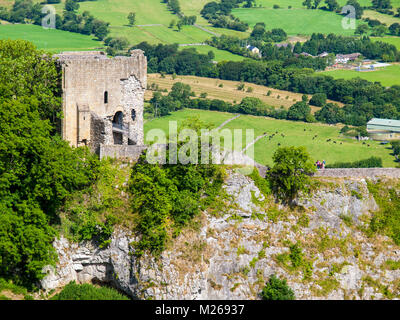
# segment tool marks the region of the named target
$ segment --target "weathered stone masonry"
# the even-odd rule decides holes
[[[143,149],[143,117],[144,99],[147,77],[147,62],[146,58],[141,50],[133,50],[130,57],[121,57],[109,58],[102,52],[64,52],[58,56],[62,72],[63,108],[62,137],[74,146],[88,145],[95,153],[111,154],[107,150],[111,147],[115,156],[119,157],[119,150],[122,150],[122,154],[136,154]]]

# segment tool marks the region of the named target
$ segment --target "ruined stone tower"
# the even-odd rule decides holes
[[[124,157],[135,158],[143,149],[143,118],[144,98],[147,76],[147,62],[146,58],[141,50],[133,50],[130,57],[120,57],[108,58],[104,52],[65,52],[57,55],[62,71],[63,110],[62,135],[64,139],[70,142],[72,146],[79,146],[86,145],[101,156]]]

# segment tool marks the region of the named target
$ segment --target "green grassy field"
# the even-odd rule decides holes
[[[53,52],[58,52],[66,50],[93,50],[103,46],[102,42],[94,40],[92,36],[83,35],[60,30],[49,29],[45,29],[39,26],[34,25],[10,24],[3,25],[0,25],[0,39],[20,39],[32,41],[39,49],[44,49]]]
[[[399,51],[400,49],[400,37],[371,37],[371,40],[374,41],[380,41],[388,43],[396,46]]]
[[[110,23],[110,35],[115,37],[122,36],[127,38],[132,45],[145,41],[152,44],[159,43],[174,43],[185,44],[202,42],[212,35],[192,26],[184,26],[179,33],[176,28],[173,29],[167,28],[172,20],[179,21],[178,17],[168,10],[166,4],[158,0],[135,1],[129,0],[98,0],[96,1],[89,1],[79,2],[80,7],[78,11],[81,13],[88,10],[94,17]],[[136,12],[136,20],[134,28],[129,26],[127,16],[129,12]],[[61,3],[54,5],[58,13],[64,9],[64,0]]]
[[[380,68],[376,71],[360,72],[353,70],[343,70],[325,71],[321,73],[331,76],[337,79],[350,79],[358,77],[372,82],[380,82],[384,86],[400,85],[400,65],[394,65],[384,68]]]
[[[342,28],[342,16],[334,13],[320,10],[294,9],[274,9],[252,8],[241,8],[233,10],[233,14],[242,20],[248,23],[252,27],[258,22],[265,22],[267,29],[278,28],[282,28],[290,35],[295,35],[299,34],[304,35],[310,35],[317,32],[326,34],[333,33],[345,35],[353,35],[355,30]]]
[[[277,131],[280,133],[270,140],[266,137],[259,140],[254,146],[254,157],[256,161],[262,164],[272,164],[272,156],[279,146],[278,143],[282,146],[305,146],[314,160],[326,160],[327,164],[344,161],[354,161],[375,156],[381,157],[385,167],[395,167],[394,157],[391,154],[391,150],[386,147],[379,144],[380,142],[368,141],[365,145],[361,142],[340,137],[340,126],[333,126],[321,124],[314,124],[258,117],[242,115],[240,117],[228,123],[224,128],[233,129],[243,129],[243,144],[246,141],[244,135],[246,129],[254,129],[255,137],[262,135],[266,132],[271,134]],[[186,109],[181,111],[175,112],[169,116],[146,122],[144,126],[145,136],[152,129],[158,128],[163,130],[168,133],[168,121],[177,121],[178,124],[192,116],[197,116],[203,121],[211,123],[216,127],[225,121],[234,117],[234,114],[222,113],[213,111],[195,110]],[[328,139],[332,139],[331,142],[327,142]],[[285,137],[280,136],[283,133]],[[313,139],[316,134],[317,138]],[[332,141],[336,141],[335,145]]]
[[[229,52],[228,51],[220,50],[211,46],[206,45],[202,46],[182,46],[178,48],[181,50],[191,48],[195,48],[197,52],[202,54],[206,54],[210,51],[214,52],[215,56],[214,60],[219,62],[224,60],[229,61],[241,61],[245,58],[242,56],[237,55]]]

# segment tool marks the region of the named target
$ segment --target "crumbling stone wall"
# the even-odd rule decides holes
[[[106,145],[102,144],[101,143],[99,152],[100,158],[100,159],[108,157],[115,158],[124,158],[136,161],[138,160],[140,156],[147,147],[142,145],[143,146],[135,145]]]

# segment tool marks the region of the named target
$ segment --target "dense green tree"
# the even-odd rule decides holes
[[[373,36],[377,36],[380,37],[386,35],[384,34],[388,33],[388,28],[384,25],[380,25],[375,27],[372,29],[371,35]]]
[[[364,24],[359,24],[356,29],[355,31],[355,35],[356,34],[362,35],[368,33],[369,30],[368,25]]]
[[[271,185],[271,189],[278,198],[286,202],[291,203],[298,194],[299,192],[307,190],[308,184],[310,181],[310,175],[316,170],[314,164],[305,148],[306,147],[281,147],[274,153],[273,158],[274,165],[268,173],[267,177]]]
[[[19,40],[12,41],[6,40],[0,40],[0,96],[4,99],[11,99],[18,97],[23,100],[27,96],[29,97],[34,96],[38,103],[31,105],[33,112],[36,105],[36,111],[38,111],[41,119],[49,119],[55,127],[57,120],[60,116],[61,108],[61,98],[60,100],[61,90],[59,80],[59,74],[53,60],[50,57],[43,59],[44,52],[36,50],[35,46],[30,42]],[[18,77],[14,76],[18,73]]]
[[[302,4],[302,5],[307,7],[307,9],[311,9],[312,7],[312,0],[305,0]]]
[[[330,11],[337,11],[340,7],[340,6],[336,0],[325,0],[326,5],[327,4],[329,12]]]
[[[317,111],[315,115],[317,120],[327,123],[332,124],[338,123],[343,121],[343,112],[337,104],[327,103],[329,104],[324,105],[322,109],[318,111]]]
[[[372,0],[372,7],[376,9],[390,9],[392,8],[391,1],[389,0]]]
[[[93,182],[97,177],[98,160],[85,148],[73,149],[55,133],[54,126],[50,121],[59,106],[59,101],[55,94],[58,90],[59,80],[52,57],[38,50],[30,43],[23,41],[0,40],[0,89],[2,93],[0,97],[0,277],[11,279],[16,283],[31,286],[44,275],[40,272],[44,265],[54,261],[55,255],[52,245],[56,232],[53,226],[58,220],[58,210],[66,198],[75,190],[84,188]],[[18,77],[12,76],[18,73]]]
[[[393,23],[391,26],[390,24],[389,31],[391,35],[400,36],[400,23]]]
[[[135,24],[136,18],[136,13],[134,12],[130,12],[127,17],[129,22],[129,25],[132,26]]]
[[[99,40],[103,40],[109,33],[109,23],[107,23],[103,21],[98,20],[94,20],[93,25],[93,33]]]
[[[178,0],[168,0],[168,5],[171,11],[172,11],[176,14],[180,13],[181,10],[180,5]]]
[[[296,103],[289,108],[288,113],[288,119],[292,120],[305,121],[306,121],[307,116],[311,113],[311,108],[306,102],[302,101]]]
[[[312,98],[311,98],[309,103],[312,105],[320,107],[324,106],[326,103],[327,97],[325,93],[317,93],[315,94],[314,94]]]
[[[80,6],[78,2],[79,1],[73,0],[66,0],[65,5],[65,10],[68,11],[76,11],[78,10]]]

